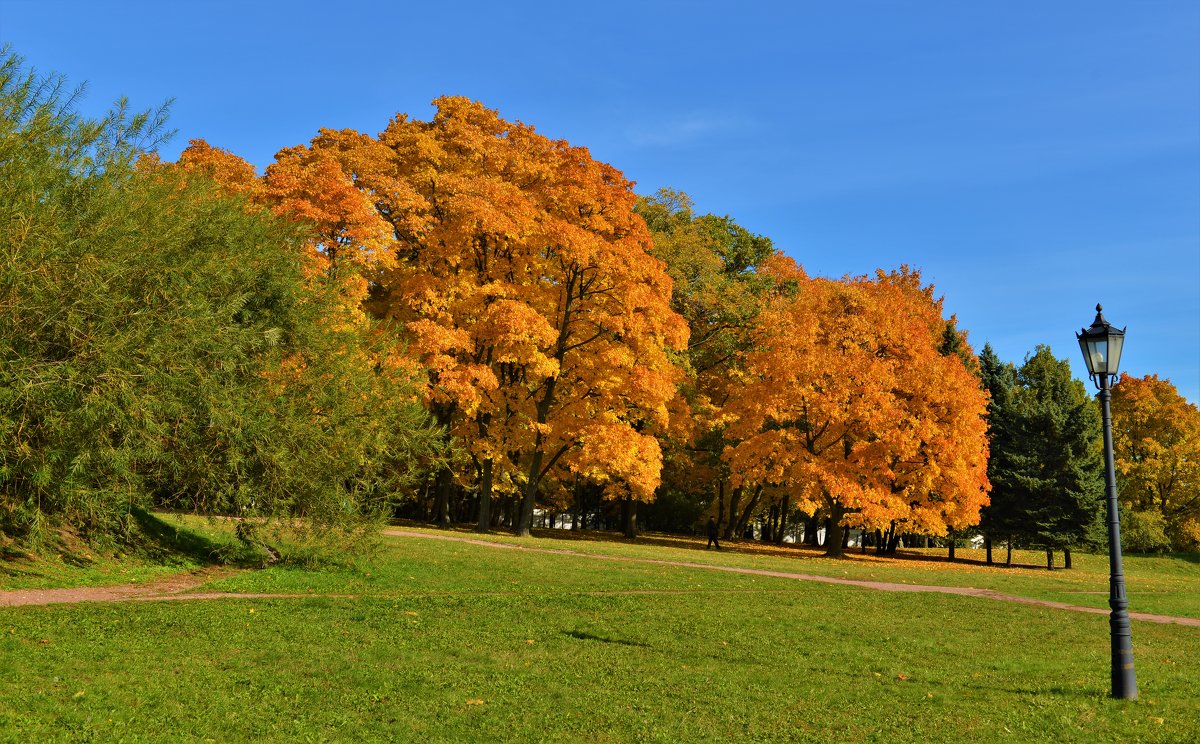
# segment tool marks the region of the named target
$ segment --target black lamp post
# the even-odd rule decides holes
[[[1110,593],[1111,697],[1132,700],[1137,698],[1137,687],[1131,639],[1131,631],[1123,574],[1110,405],[1111,394],[1110,389],[1117,373],[1123,347],[1125,328],[1118,329],[1107,322],[1102,315],[1102,308],[1098,303],[1096,318],[1091,327],[1082,330],[1077,336],[1090,377],[1099,389],[1098,397],[1101,402],[1105,458],[1110,569]]]

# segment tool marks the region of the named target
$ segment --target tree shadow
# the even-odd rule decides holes
[[[612,644],[635,647],[651,648],[650,644],[622,639],[608,638],[577,630],[571,630],[569,631],[563,631],[563,634],[569,637],[581,640],[589,640]]]
[[[217,540],[212,537],[180,525],[173,524],[150,512],[136,508],[131,513],[138,528],[138,538],[134,546],[149,558],[169,563],[187,559],[203,565],[213,565],[237,562],[242,551],[230,542]]]
[[[1176,553],[1153,554],[1155,558],[1161,555],[1164,557],[1172,558],[1185,561],[1191,563],[1196,563],[1200,564],[1200,553],[1190,553],[1174,552]],[[1142,557],[1150,557],[1151,554],[1136,554]]]
[[[764,543],[758,540],[742,538],[721,539],[721,551],[741,554],[766,555],[796,559],[815,558],[852,561],[872,560],[906,561],[915,564],[958,564],[983,567],[1046,571],[1046,566],[1041,564],[995,561],[989,566],[985,560],[958,556],[952,561],[945,555],[932,555],[900,548],[894,553],[879,554],[871,547],[864,554],[859,547],[847,547],[841,556],[827,555],[824,547],[802,543]],[[530,531],[533,537],[567,543],[614,543],[630,545],[642,545],[704,552],[708,550],[706,538],[696,535],[653,532],[643,532],[631,540],[620,531],[591,529],[570,529],[534,527]],[[391,521],[393,525],[426,528],[432,526],[427,522],[399,519]],[[451,526],[450,531],[476,535],[469,524]],[[512,536],[513,532],[507,528],[492,529],[493,534]],[[1200,554],[1187,559],[1200,562]],[[1065,570],[1060,565],[1052,570]]]

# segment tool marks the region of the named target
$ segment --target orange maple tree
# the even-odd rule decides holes
[[[664,424],[677,373],[666,352],[686,343],[686,325],[669,307],[670,281],[661,263],[648,254],[649,238],[643,221],[633,213],[632,185],[616,169],[593,160],[587,150],[543,137],[527,125],[504,121],[492,110],[461,97],[438,98],[436,115],[427,123],[396,117],[379,138],[394,153],[398,175],[420,198],[413,211],[395,210],[387,215],[395,227],[398,261],[381,273],[370,307],[402,329],[429,375],[428,400],[439,420],[466,444],[485,487],[500,476],[522,492],[518,534],[528,534],[540,483],[555,470],[613,484],[612,492],[650,500],[658,483],[661,460],[657,440],[643,430],[653,423]],[[445,473],[439,490],[449,488]]]
[[[1195,550],[1200,544],[1200,409],[1183,398],[1171,382],[1152,374],[1138,379],[1122,372],[1119,383],[1113,387],[1112,404],[1114,453],[1121,489],[1121,501],[1136,511],[1160,514],[1173,547],[1179,550]]]
[[[827,512],[833,530],[826,543],[831,554],[840,554],[843,525],[878,530],[896,521],[912,532],[939,535],[977,522],[980,507],[987,503],[985,395],[961,354],[944,351],[947,322],[931,288],[921,285],[919,273],[906,270],[841,280],[811,279],[790,260],[778,255],[767,270],[792,289],[775,293],[764,310],[729,404],[722,411],[728,422],[727,435],[737,442],[724,452],[734,486],[784,486],[793,492],[801,510]]]

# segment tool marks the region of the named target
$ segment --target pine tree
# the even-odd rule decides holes
[[[979,372],[983,385],[990,395],[987,412],[989,447],[988,477],[991,484],[990,504],[982,510],[980,528],[989,544],[998,541],[1012,542],[1024,539],[1025,524],[1021,512],[1021,498],[1012,481],[1012,434],[1016,385],[1016,371],[1013,364],[1002,362],[990,345],[986,343],[979,357]]]
[[[990,536],[1015,538],[1018,542],[1047,548],[1049,563],[1054,548],[1066,548],[1086,542],[1095,529],[1103,513],[1103,476],[1100,444],[1101,426],[1099,414],[1082,383],[1072,378],[1068,362],[1055,358],[1049,347],[1040,345],[1018,370],[999,363],[989,348],[981,358],[981,372],[994,397],[989,413],[992,441],[989,475],[993,484],[992,503],[985,512],[985,532]]]

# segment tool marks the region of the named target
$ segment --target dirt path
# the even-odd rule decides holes
[[[215,567],[172,575],[159,580],[139,584],[95,587],[82,587],[59,589],[29,589],[0,591],[0,607],[7,607],[69,603],[143,601],[286,598],[315,597],[348,597],[352,595],[250,593],[232,592],[192,592],[191,590],[210,582],[234,574],[234,569]]]
[[[860,587],[884,591],[938,593],[985,598],[1092,614],[1109,615],[1109,609],[1081,606],[1060,602],[1009,595],[987,589],[964,587],[908,584],[849,579],[807,574],[668,560],[613,556],[495,542],[447,534],[435,534],[386,528],[382,533],[389,536],[447,540],[494,548],[585,557],[594,559],[700,569]],[[1130,618],[1151,622],[1200,627],[1200,618],[1193,618],[1130,612]]]
[[[189,572],[177,574],[153,581],[139,584],[95,587],[81,587],[61,589],[25,589],[0,591],[0,607],[64,603],[125,601],[152,598],[169,598],[211,581],[233,573],[227,568],[207,568]]]
[[[458,542],[491,548],[542,553],[620,562],[670,566],[852,586],[884,591],[938,593],[976,597],[1107,616],[1110,610],[1005,594],[991,590],[965,587],[907,584],[848,579],[800,573],[776,571],[680,561],[616,556],[494,542],[449,534],[437,534],[386,528],[382,533],[387,536],[431,539]],[[294,594],[221,592],[190,592],[195,588],[233,573],[233,569],[217,567],[178,574],[145,584],[59,589],[32,589],[0,591],[0,607],[90,602],[291,598],[313,597],[354,599],[358,595]],[[1129,617],[1142,621],[1200,627],[1200,619],[1132,612]],[[590,594],[671,593],[679,590],[617,590],[586,592]]]

